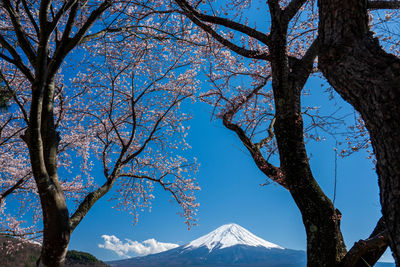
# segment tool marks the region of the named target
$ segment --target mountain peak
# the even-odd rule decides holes
[[[221,249],[237,245],[244,245],[256,247],[274,248],[283,249],[283,248],[279,246],[256,236],[244,228],[239,225],[234,223],[223,225],[208,234],[201,237],[195,240],[184,246],[184,248],[190,248],[207,247],[211,251],[214,249]]]

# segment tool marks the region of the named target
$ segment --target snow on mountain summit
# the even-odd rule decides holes
[[[184,246],[184,248],[196,248],[206,246],[211,252],[214,248],[221,249],[237,245],[245,245],[249,246],[271,248],[284,249],[284,248],[260,238],[256,236],[244,228],[234,223],[221,226],[208,234],[190,242],[190,243]]]

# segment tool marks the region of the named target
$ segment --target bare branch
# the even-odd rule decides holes
[[[400,7],[400,1],[396,0],[392,0],[394,1],[368,1],[367,4],[367,8],[372,10],[381,9],[399,9]]]
[[[340,267],[366,266],[368,265],[373,266],[379,259],[385,251],[388,246],[389,241],[388,236],[384,222],[383,216],[378,222],[374,230],[368,239],[359,241],[355,243],[345,256],[341,262]]]
[[[277,167],[268,162],[263,156],[259,148],[254,144],[252,142],[247,136],[243,129],[238,125],[231,122],[231,117],[228,113],[223,116],[223,122],[224,126],[232,131],[234,131],[250,153],[259,169],[272,180],[276,182],[288,190],[288,186],[285,180],[284,175],[280,168]]]
[[[34,80],[34,76],[30,69],[24,64],[21,58],[15,48],[0,34],[0,45],[4,48],[10,53],[13,58],[12,59],[5,55],[1,53],[0,52],[0,57],[13,64],[24,74],[32,84]]]
[[[112,177],[114,178],[109,179],[100,187],[94,191],[87,194],[83,201],[82,201],[77,209],[70,217],[69,222],[71,233],[72,233],[78,224],[79,224],[89,211],[92,206],[113,187],[114,182],[115,184],[116,177]]]
[[[7,196],[11,195],[14,191],[21,187],[28,179],[31,175],[31,173],[29,173],[29,174],[20,179],[12,186],[8,189],[2,193],[0,195],[0,207],[4,201],[5,200]]]
[[[255,147],[258,149],[260,149],[268,143],[274,138],[274,134],[273,129],[275,122],[276,118],[274,117],[272,120],[268,129],[268,136],[262,140],[258,143],[255,144]]]
[[[292,0],[286,8],[284,9],[283,14],[283,18],[285,19],[285,23],[289,23],[292,18],[294,17],[301,7],[306,1],[307,0]]]

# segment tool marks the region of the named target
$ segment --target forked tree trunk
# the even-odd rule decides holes
[[[390,245],[398,266],[400,265],[400,59],[384,51],[380,46],[378,40],[374,38],[368,26],[367,1],[363,0],[319,0],[320,17],[319,32],[320,43],[319,60],[319,65],[324,75],[339,94],[355,108],[361,115],[370,134],[372,144],[377,161],[376,168],[379,179],[380,195],[383,216],[389,233]]]

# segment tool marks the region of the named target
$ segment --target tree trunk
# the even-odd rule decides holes
[[[280,155],[281,167],[284,173],[291,194],[301,212],[307,235],[307,258],[308,266],[335,266],[345,254],[346,250],[340,228],[340,216],[313,177],[308,161],[303,138],[303,123],[300,111],[300,96],[297,92],[296,100],[292,102],[294,93],[290,93],[292,99],[285,98],[282,96],[276,97],[276,108],[277,116],[275,126],[275,133]]]
[[[39,266],[54,267],[63,266],[68,247],[70,236],[68,211],[66,206],[65,199],[63,192],[58,184],[52,184],[50,183],[45,193],[41,194],[41,201],[43,213],[43,221],[44,225],[43,232],[43,242],[40,259],[41,262]]]
[[[381,48],[377,39],[373,38],[373,33],[369,30],[367,8],[367,1],[359,0],[319,0],[320,19],[319,32],[320,43],[319,60],[319,66],[325,76],[338,93],[360,113],[370,134],[372,144],[377,161],[376,168],[379,179],[380,195],[383,216],[389,233],[390,246],[396,260],[396,264],[400,266],[400,137],[400,59],[386,52]]]
[[[307,266],[312,267],[321,267],[336,266],[346,254],[346,249],[340,228],[340,212],[334,208],[332,203],[316,182],[311,171],[304,142],[303,127],[303,121],[301,111],[301,91],[311,71],[314,57],[309,62],[307,66],[308,70],[301,70],[295,66],[289,67],[289,60],[286,50],[286,34],[285,25],[277,21],[272,20],[271,35],[272,44],[270,48],[272,77],[272,86],[274,95],[276,118],[274,130],[279,150],[281,168],[284,173],[286,184],[301,213],[307,236]]]
[[[28,146],[33,174],[38,190],[42,208],[43,218],[43,243],[38,266],[58,267],[63,265],[67,251],[70,237],[69,216],[64,194],[58,179],[56,159],[57,155],[58,137],[54,126],[53,109],[54,82],[42,83],[40,81],[32,86],[32,100],[30,112],[29,125],[24,139]]]

